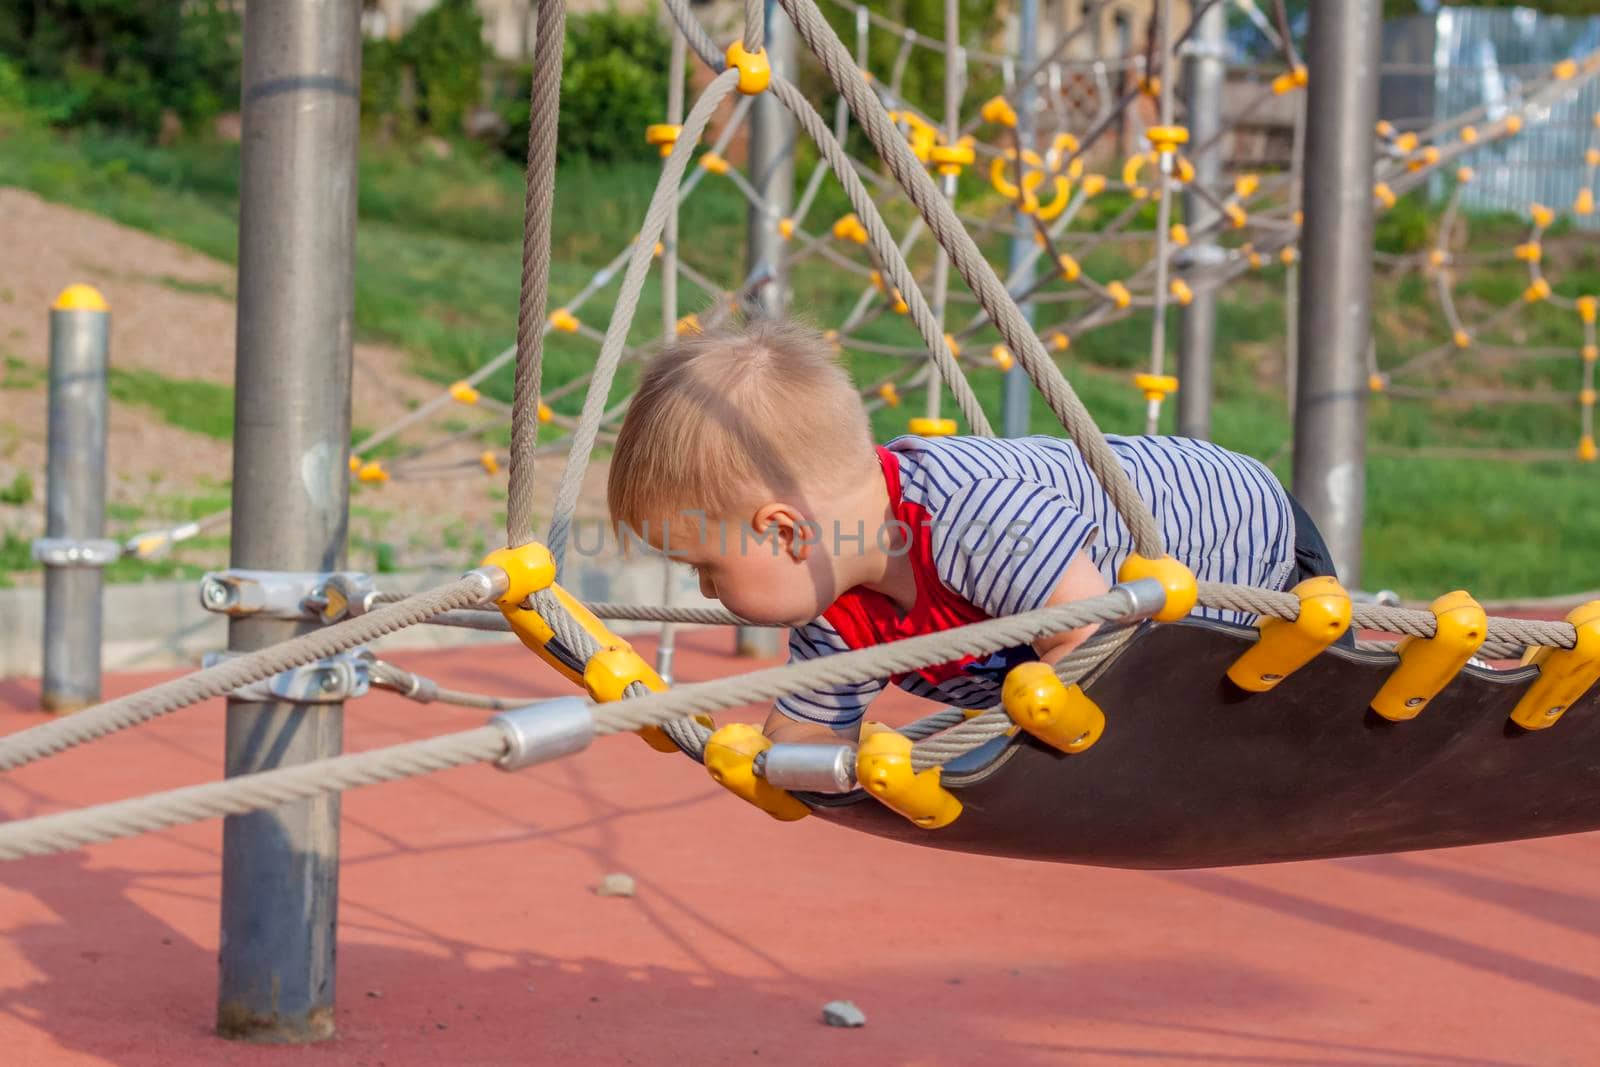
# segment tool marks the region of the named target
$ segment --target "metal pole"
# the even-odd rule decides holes
[[[1216,269],[1226,258],[1210,231],[1219,216],[1212,203],[1193,188],[1217,189],[1221,173],[1221,102],[1225,72],[1226,8],[1219,2],[1205,11],[1186,46],[1186,101],[1191,145],[1206,146],[1191,158],[1196,177],[1185,197],[1184,214],[1189,231],[1197,236],[1182,259],[1204,273]],[[1180,312],[1178,375],[1181,385],[1178,395],[1177,434],[1202,440],[1210,437],[1213,396],[1212,371],[1216,316],[1216,289],[1197,285],[1191,303]]]
[[[44,642],[41,706],[48,711],[72,711],[100,701],[103,566],[117,559],[120,545],[103,539],[106,483],[107,360],[110,322],[109,308],[100,293],[87,285],[73,285],[60,294],[50,311],[48,428],[45,538],[34,543],[34,554],[45,566]]]
[[[668,344],[675,338],[679,313],[677,280],[679,271],[678,243],[679,237],[679,209],[675,198],[665,222],[661,263],[662,335]],[[668,76],[667,123],[681,126],[684,112],[685,76],[687,44],[683,34],[673,25]],[[662,679],[671,684],[676,628],[670,623],[663,623],[660,628],[655,669]],[[663,605],[671,607],[675,581],[675,564],[670,557],[662,555]]]
[[[751,183],[762,201],[749,207],[747,219],[747,268],[751,278],[764,269],[770,272],[769,281],[755,290],[754,299],[767,316],[782,316],[789,303],[789,269],[779,222],[788,217],[793,208],[796,134],[793,118],[771,92],[754,97],[750,118],[748,148],[748,170]],[[765,45],[773,72],[792,79],[797,75],[795,34],[790,20],[776,0],[765,0]],[[736,627],[736,653],[741,656],[772,657],[780,654],[785,643],[783,630],[767,627]]]
[[[1002,434],[1009,437],[1023,436],[1029,433],[1033,389],[1031,381],[1019,363],[1004,374]],[[1012,292],[1026,292],[1034,286],[1035,272],[1029,252],[1034,247],[1035,228],[1033,218],[1018,210],[1010,250],[1008,269]],[[1018,68],[1026,74],[1031,72],[1036,62],[1037,48],[1038,0],[1021,0],[1018,17]],[[1036,90],[1034,80],[1030,78],[1019,87],[1016,104],[1017,122],[1015,130],[1019,155],[1035,149]],[[1030,326],[1034,322],[1035,308],[1031,301],[1021,303],[1021,309]]]
[[[1154,303],[1152,319],[1150,374],[1164,377],[1167,340],[1167,319],[1171,246],[1171,221],[1176,151],[1158,151],[1158,178],[1159,200],[1157,206]],[[1172,0],[1161,0],[1156,15],[1155,36],[1160,52],[1159,124],[1165,128],[1173,123],[1174,69],[1173,57],[1175,34],[1172,13]],[[1147,398],[1145,434],[1156,435],[1160,430],[1161,398]]]
[[[1293,459],[1293,489],[1325,536],[1341,581],[1352,587],[1359,585],[1365,480],[1366,354],[1371,334],[1370,311],[1374,147],[1380,35],[1379,0],[1349,0],[1340,4],[1310,4],[1308,113],[1318,117],[1305,128],[1303,269],[1301,275],[1297,399]]]
[[[360,73],[360,5],[343,0],[279,0],[245,6],[233,512],[231,563],[236,568],[327,572],[343,565],[347,531],[357,145]],[[223,1036],[263,1042],[306,1042],[332,1036],[340,805],[337,794],[224,821],[218,1030]],[[342,703],[229,702],[226,727],[226,774],[232,776],[338,754],[342,744]],[[230,621],[230,650],[255,650],[303,632],[308,624],[243,618]]]

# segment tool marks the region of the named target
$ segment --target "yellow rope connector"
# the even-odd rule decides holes
[[[719,175],[726,175],[730,169],[730,165],[724,157],[715,152],[708,151],[699,156],[698,165],[707,171]]]
[[[1121,281],[1114,280],[1105,285],[1106,295],[1118,309],[1124,309],[1131,305],[1132,298],[1131,293]]]
[[[685,315],[677,321],[675,331],[680,336],[701,333],[702,329],[697,314],[690,313]]]
[[[1134,553],[1127,558],[1118,570],[1117,580],[1124,583],[1147,578],[1157,580],[1165,589],[1165,601],[1161,609],[1153,614],[1152,618],[1162,622],[1176,622],[1186,617],[1194,608],[1198,594],[1196,577],[1189,568],[1168,554],[1154,560]]]
[[[777,225],[777,231],[782,239],[787,240],[792,239],[795,229],[795,220],[789,217],[779,218]]]
[[[565,308],[559,308],[549,314],[548,320],[552,328],[558,331],[569,333],[576,333],[580,325],[579,321],[574,314]]]
[[[1597,449],[1596,440],[1592,434],[1586,434],[1581,437],[1577,451],[1577,458],[1583,462],[1595,462],[1600,455],[1600,449]]]
[[[1592,324],[1596,322],[1597,316],[1597,311],[1600,311],[1600,299],[1593,295],[1578,297],[1574,304],[1582,322],[1586,324]]]
[[[1427,258],[1427,262],[1430,267],[1437,268],[1444,266],[1448,261],[1448,253],[1443,248],[1434,248],[1429,251]]]
[[[1284,95],[1296,89],[1304,87],[1308,82],[1308,69],[1302,65],[1297,66],[1276,76],[1271,83],[1271,90],[1276,95]]]
[[[878,394],[887,406],[898,407],[902,402],[896,386],[893,382],[885,382],[878,388]]]
[[[1227,670],[1227,677],[1249,693],[1269,691],[1336,641],[1349,628],[1353,607],[1348,594],[1334,577],[1316,577],[1300,583],[1290,591],[1300,599],[1298,616],[1293,622],[1265,616],[1258,624],[1260,635],[1256,643]]]
[[[1467,592],[1459,590],[1438,597],[1430,607],[1436,619],[1436,635],[1430,638],[1405,637],[1395,649],[1401,661],[1371,702],[1374,711],[1390,721],[1405,721],[1413,718],[1456,677],[1483,644],[1488,634],[1486,611]]]
[[[1584,187],[1578,193],[1575,199],[1572,210],[1577,215],[1584,216],[1592,214],[1595,208],[1595,200],[1592,188]]]
[[[1440,156],[1438,148],[1430,145],[1407,161],[1407,168],[1414,172],[1436,164],[1439,160]]]
[[[1105,190],[1107,183],[1107,178],[1103,174],[1093,173],[1085,176],[1080,185],[1080,191],[1085,199],[1092,199]]]
[[[1536,202],[1529,205],[1530,217],[1534,225],[1541,229],[1547,228],[1554,223],[1555,214],[1552,209],[1542,204]]]
[[[1385,391],[1389,380],[1385,374],[1374,372],[1368,376],[1368,387],[1370,392],[1375,393],[1381,393]]]
[[[1477,129],[1471,125],[1466,125],[1459,131],[1459,135],[1462,142],[1469,145],[1477,143],[1479,136]]]
[[[1014,365],[1014,357],[1008,348],[1001,343],[991,347],[990,354],[991,359],[1001,371],[1009,371]]]
[[[936,144],[929,149],[928,158],[935,166],[937,173],[948,176],[960,176],[964,167],[972,165],[975,161],[975,151],[970,141],[964,138],[954,145]]]
[[[1181,247],[1187,247],[1190,243],[1190,237],[1188,229],[1184,224],[1178,223],[1171,226],[1169,233],[1169,238],[1174,245]]]
[[[1183,279],[1175,278],[1169,282],[1169,293],[1180,305],[1187,306],[1192,303],[1194,296],[1192,289]]]
[[[452,399],[464,405],[476,405],[481,397],[478,390],[465,380],[460,380],[450,386],[448,392]]]
[[[1539,263],[1542,257],[1542,245],[1536,241],[1515,245],[1514,254],[1516,259],[1532,263]]]
[[[1069,335],[1063,332],[1058,332],[1051,335],[1048,341],[1051,348],[1057,351],[1065,351],[1069,349],[1071,341]]]
[[[1536,303],[1549,298],[1552,293],[1551,287],[1547,279],[1540,277],[1534,280],[1523,293],[1524,302]]]
[[[908,430],[911,434],[924,437],[935,437],[952,436],[956,434],[958,429],[957,423],[953,419],[939,418],[913,417],[908,424]]]
[[[1459,329],[1453,332],[1452,341],[1456,347],[1464,349],[1471,347],[1472,343],[1472,336],[1464,329]]]
[[[1595,405],[1597,397],[1597,392],[1595,388],[1589,387],[1581,388],[1578,395],[1580,405],[1591,407]]]
[[[1511,714],[1512,721],[1529,730],[1544,729],[1554,724],[1570,704],[1579,698],[1600,680],[1600,601],[1591,601],[1570,612],[1565,619],[1576,631],[1575,647],[1571,649],[1544,649],[1534,658],[1540,672]]]
[[[791,794],[770,784],[755,774],[754,763],[756,755],[771,747],[772,741],[753,725],[744,723],[731,723],[717,730],[705,744],[704,763],[712,779],[736,795],[759,808],[780,821],[797,821],[809,814],[809,809]]]
[[[357,478],[361,483],[378,484],[386,483],[391,477],[380,461],[374,460],[363,462],[356,472]]]
[[[1419,143],[1419,136],[1414,132],[1408,131],[1394,138],[1394,149],[1403,154],[1408,154],[1416,150]]]
[[[1161,90],[1161,81],[1159,76],[1142,76],[1138,87],[1141,93],[1152,98],[1159,97]]]
[[[1074,257],[1066,253],[1061,253],[1058,257],[1057,262],[1064,280],[1071,282],[1077,281],[1081,275],[1081,265]]]
[[[1260,178],[1257,174],[1245,173],[1237,176],[1234,181],[1234,193],[1237,198],[1244,199],[1250,197],[1260,188]]]
[[[1136,199],[1143,199],[1149,196],[1149,190],[1139,185],[1139,177],[1145,165],[1151,159],[1145,154],[1139,153],[1130,156],[1124,162],[1121,173],[1122,184],[1129,187],[1130,194]]]
[[[1600,147],[1591,147],[1585,150],[1585,164],[1591,167],[1600,167]]]
[[[1249,266],[1254,269],[1259,269],[1266,265],[1267,260],[1264,255],[1247,244],[1240,249],[1245,252]]]
[[[1295,246],[1289,245],[1280,250],[1279,257],[1280,261],[1286,266],[1292,265],[1297,261],[1298,253]]]
[[[1523,127],[1523,121],[1521,115],[1511,114],[1504,119],[1505,130],[1508,135],[1513,135],[1519,133]]]
[[[1581,358],[1586,363],[1593,363],[1600,359],[1600,345],[1590,343],[1583,346],[1581,352]]]
[[[1469,166],[1461,166],[1456,172],[1457,181],[1461,184],[1469,184],[1475,179],[1475,172],[1473,168]]]
[[[531,594],[550,587],[554,583],[556,570],[554,560],[547,547],[537,542],[531,542],[517,547],[496,549],[485,556],[481,562],[481,566],[498,568],[507,574],[508,582],[507,590],[496,599],[496,604],[503,610],[518,610]]]
[[[959,359],[961,354],[961,347],[953,334],[947,332],[943,336],[947,349],[953,357]]]
[[[830,232],[835,239],[865,245],[869,239],[867,231],[858,216],[852,212],[843,216],[832,225]]]
[[[491,450],[486,450],[479,456],[479,464],[487,474],[492,475],[498,473],[500,466],[496,453]]]
[[[348,460],[348,466],[350,473],[357,473],[361,465],[361,461],[359,457],[355,455],[351,455]]]
[[[1224,205],[1224,213],[1233,227],[1237,229],[1243,229],[1248,224],[1248,215],[1244,208],[1237,203],[1230,201]]]
[[[1060,751],[1075,754],[1089,749],[1103,734],[1106,720],[1102,710],[1076,685],[1066,686],[1050,666],[1041,662],[1027,662],[1014,667],[1007,673],[1002,689],[1002,704],[1011,720],[1034,737]]]
[[[1392,208],[1396,202],[1396,196],[1388,184],[1383,182],[1377,182],[1374,187],[1374,194],[1379,203],[1385,208]]]
[[[862,740],[858,749],[856,770],[858,783],[875,798],[923,829],[939,829],[953,822],[962,812],[961,802],[941,785],[941,768],[936,767],[917,772],[912,768],[911,755],[913,742],[908,736],[892,731],[882,731]]]
[[[1379,120],[1375,125],[1375,131],[1378,136],[1385,139],[1393,138],[1396,132],[1394,125],[1388,120]]]
[[[1013,107],[1004,96],[995,96],[984,102],[980,109],[980,117],[986,122],[1010,128],[1015,128],[1017,121],[1017,115]]]
[[[1556,63],[1552,70],[1552,75],[1558,80],[1569,80],[1578,74],[1578,63],[1573,59],[1569,58]]]
[[[771,66],[765,48],[750,52],[745,49],[741,40],[735,39],[727,48],[725,55],[726,64],[739,72],[737,87],[739,92],[745,95],[758,95],[768,88],[771,78]]]
[[[659,146],[659,155],[664,158],[670,155],[681,133],[682,127],[678,125],[661,123],[648,125],[645,131],[645,140],[647,144]]]
[[[552,421],[554,417],[554,412],[547,404],[540,402],[537,408],[537,418],[540,423],[548,423]]]

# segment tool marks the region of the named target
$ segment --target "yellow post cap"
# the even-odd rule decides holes
[[[1179,381],[1175,376],[1146,373],[1138,373],[1133,376],[1134,387],[1141,391],[1147,400],[1160,402],[1179,389]]]
[[[108,312],[110,307],[99,290],[90,285],[79,283],[68,286],[60,292],[51,306],[52,310],[67,311],[85,311]]]
[[[908,429],[911,434],[927,437],[953,436],[957,433],[958,427],[955,419],[915,417],[909,420]]]

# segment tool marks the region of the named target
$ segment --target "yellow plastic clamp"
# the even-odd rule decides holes
[[[1172,279],[1169,284],[1169,293],[1180,305],[1187,306],[1192,303],[1194,296],[1192,289],[1183,279]]]
[[[1374,711],[1390,721],[1404,721],[1415,717],[1462,670],[1484,642],[1488,634],[1487,616],[1483,607],[1465,591],[1457,590],[1435,599],[1430,608],[1436,619],[1436,635],[1429,639],[1406,637],[1396,649],[1401,661],[1370,703]]]
[[[1017,115],[1011,104],[1002,96],[995,96],[984,103],[980,110],[980,116],[984,121],[1014,129],[1017,122]]]
[[[1600,456],[1600,447],[1597,447],[1595,437],[1591,434],[1584,434],[1580,439],[1577,454],[1579,460],[1585,462],[1595,462]]]
[[[809,814],[809,809],[791,794],[770,784],[755,774],[754,761],[757,755],[771,747],[772,741],[753,725],[744,723],[731,723],[717,730],[707,741],[704,754],[704,763],[713,780],[736,795],[781,821],[796,821]]]
[[[954,419],[940,418],[915,417],[909,420],[908,429],[911,434],[926,437],[939,437],[956,435],[958,427]]]
[[[359,457],[355,455],[351,455],[348,460],[349,471],[352,473],[357,473],[361,466],[361,461]]]
[[[1078,280],[1082,273],[1081,266],[1077,260],[1068,253],[1060,253],[1057,261],[1064,280],[1071,282]]]
[[[1403,154],[1408,154],[1416,150],[1419,143],[1419,135],[1412,131],[1407,131],[1394,139],[1394,149]]]
[[[961,347],[953,334],[946,332],[943,337],[946,347],[952,357],[959,359],[961,352]]]
[[[1374,196],[1384,208],[1392,208],[1396,202],[1396,195],[1387,183],[1379,182],[1374,185]]]
[[[1592,214],[1595,208],[1595,200],[1593,190],[1585,186],[1577,194],[1572,209],[1575,214],[1584,216]]]
[[[1117,576],[1119,582],[1130,582],[1147,578],[1157,580],[1166,591],[1165,604],[1153,616],[1157,621],[1175,622],[1186,617],[1195,606],[1198,593],[1197,584],[1193,571],[1169,555],[1153,560],[1136,553],[1130,555],[1119,568]]]
[[[1275,77],[1270,87],[1275,95],[1283,95],[1297,88],[1301,88],[1308,84],[1308,69],[1303,65],[1297,65],[1293,68]],[[1380,122],[1380,133],[1382,133],[1381,127],[1389,124]]]
[[[1375,126],[1375,130],[1378,136],[1385,139],[1389,139],[1395,136],[1396,129],[1390,120],[1378,120]]]
[[[493,450],[487,450],[480,454],[479,461],[480,465],[487,474],[493,475],[499,472],[500,467],[497,455]]]
[[[700,322],[697,315],[691,312],[678,320],[675,327],[675,332],[680,336],[702,333]]]
[[[1555,216],[1553,209],[1536,202],[1529,205],[1529,211],[1533,224],[1540,229],[1547,228],[1553,223]]]
[[[1236,177],[1234,183],[1234,195],[1242,200],[1251,196],[1259,189],[1260,179],[1258,175],[1246,173]]]
[[[1291,592],[1300,600],[1298,618],[1292,622],[1274,618],[1264,618],[1259,622],[1260,637],[1229,669],[1226,675],[1242,689],[1252,692],[1269,691],[1328,647],[1349,628],[1352,612],[1351,598],[1334,577],[1315,577],[1299,583]]]
[[[1459,131],[1459,135],[1462,142],[1469,145],[1477,143],[1479,136],[1478,131],[1475,126],[1470,125],[1466,125]]]
[[[1469,184],[1475,179],[1475,172],[1473,168],[1469,166],[1463,166],[1457,169],[1456,175],[1457,181],[1461,184]]]
[[[1540,277],[1535,279],[1523,293],[1524,302],[1536,303],[1549,298],[1552,292],[1550,284],[1547,279]]]
[[[1057,351],[1065,351],[1069,348],[1071,343],[1069,335],[1063,332],[1057,332],[1048,339],[1050,346]]]
[[[1514,246],[1514,257],[1519,260],[1532,263],[1540,263],[1542,256],[1542,245],[1536,241],[1532,241]]]
[[[1600,147],[1591,147],[1585,150],[1585,164],[1592,167],[1600,166]]]
[[[462,380],[454,383],[449,387],[449,395],[456,401],[464,405],[474,405],[480,400],[480,392],[466,381]]]
[[[574,333],[578,331],[580,324],[575,315],[566,308],[559,308],[549,314],[548,320],[552,328],[561,332]]]
[[[1590,343],[1584,345],[1581,350],[1581,358],[1586,363],[1593,363],[1600,359],[1600,345]]]
[[[1125,309],[1131,304],[1132,298],[1131,293],[1121,281],[1113,280],[1105,285],[1106,294],[1118,309]]]
[[[1388,379],[1387,375],[1373,371],[1368,378],[1368,387],[1370,392],[1377,393],[1383,392],[1386,388],[1388,383]]]
[[[862,739],[858,748],[856,769],[858,784],[881,802],[923,829],[939,829],[953,822],[962,812],[961,802],[941,784],[941,769],[936,767],[915,773],[911,764],[912,739],[894,731],[882,731]]]
[[[1569,80],[1578,74],[1578,66],[1576,60],[1569,58],[1556,63],[1552,70],[1553,77],[1559,80]]]
[[[868,240],[868,234],[863,224],[855,213],[850,213],[843,216],[834,223],[831,229],[832,236],[837,239],[865,245]]]
[[[1452,340],[1456,347],[1464,349],[1469,348],[1472,344],[1472,337],[1465,329],[1460,329],[1453,333]]]
[[[933,145],[929,152],[929,159],[935,166],[937,173],[950,176],[959,176],[965,166],[972,165],[975,161],[975,154],[972,144],[965,139],[953,145]]]
[[[714,152],[708,151],[699,156],[698,165],[707,171],[719,175],[726,175],[730,169],[730,165],[724,157]]]
[[[795,230],[795,223],[793,219],[788,217],[778,219],[777,229],[781,238],[787,240],[792,238]]]
[[[1439,248],[1434,248],[1429,251],[1427,258],[1428,265],[1433,268],[1438,268],[1446,265],[1449,260],[1449,254],[1445,249]]]
[[[1081,192],[1085,199],[1092,199],[1106,188],[1107,180],[1103,174],[1089,174],[1084,177],[1080,187]]]
[[[1551,649],[1539,659],[1539,674],[1511,714],[1511,719],[1527,730],[1545,729],[1558,720],[1567,708],[1600,680],[1600,601],[1591,601],[1570,612],[1565,619],[1576,629],[1575,647],[1571,649]]]
[[[894,383],[890,382],[885,382],[878,390],[879,395],[888,406],[897,407],[901,404],[901,398]]]
[[[1187,247],[1190,243],[1190,237],[1188,229],[1183,223],[1174,224],[1170,227],[1169,236],[1172,243],[1180,247]]]
[[[490,552],[481,562],[482,566],[500,568],[508,577],[508,589],[495,601],[502,611],[519,609],[525,600],[533,593],[551,586],[554,582],[556,569],[553,557],[545,546],[535,541],[513,548],[503,548]]]
[[[540,402],[537,409],[537,417],[539,422],[543,423],[547,423],[552,421],[554,417],[554,412],[547,404]]]
[[[1014,357],[1008,348],[1004,345],[997,344],[991,349],[990,354],[992,360],[1001,371],[1009,371],[1014,365]]]
[[[1292,265],[1298,260],[1298,254],[1297,249],[1291,245],[1280,250],[1279,255],[1280,261],[1286,266]]]
[[[1594,295],[1580,297],[1574,302],[1582,322],[1589,324],[1595,323],[1597,318],[1597,312],[1600,312],[1600,299]]]
[[[1060,680],[1051,666],[1041,662],[1027,662],[1012,668],[1006,676],[1002,690],[1002,704],[1012,721],[1043,742],[1063,752],[1080,753],[1092,746],[1103,734],[1106,720],[1102,710],[1075,684],[1069,687]]]
[[[582,681],[585,689],[596,702],[607,703],[623,699],[629,686],[638,681],[653,692],[664,692],[668,686],[636,651],[624,644],[620,647],[605,648],[591,657],[585,665]],[[660,726],[647,726],[637,731],[641,738],[656,751],[668,753],[677,751],[677,747]]]
[[[365,483],[372,483],[379,484],[387,482],[391,476],[378,460],[373,460],[363,462],[356,472],[358,481]]]
[[[659,146],[659,155],[664,158],[670,155],[682,129],[679,124],[648,124],[645,133],[645,139],[647,144]]]
[[[753,53],[746,50],[741,40],[736,39],[728,47],[725,54],[727,66],[739,72],[737,88],[743,95],[758,95],[768,88],[771,78],[771,66],[765,49],[759,49]]]
[[[1230,201],[1224,205],[1224,213],[1233,227],[1237,229],[1243,229],[1248,224],[1248,215],[1244,208],[1237,203]]]

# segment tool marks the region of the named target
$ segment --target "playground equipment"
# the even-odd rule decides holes
[[[1177,866],[1263,861],[1530,836],[1600,827],[1596,710],[1600,703],[1600,602],[1553,623],[1491,617],[1464,592],[1442,597],[1426,612],[1356,602],[1332,579],[1313,579],[1286,593],[1199,581],[1167,555],[1157,524],[1036,331],[928,171],[955,163],[919,153],[810,0],[784,0],[784,10],[999,335],[1016,372],[1025,374],[1075,441],[1131,531],[1138,549],[1111,592],[1087,600],[720,680],[672,688],[557,581],[581,472],[601,431],[637,301],[696,146],[717,106],[733,95],[771,94],[817,144],[848,195],[892,306],[902,303],[927,345],[926,355],[973,434],[993,433],[955,352],[866,187],[830,128],[795,85],[765,61],[763,5],[748,3],[742,37],[723,52],[677,0],[668,4],[689,46],[716,74],[675,132],[592,372],[545,544],[533,540],[532,460],[538,428],[550,226],[563,6],[552,0],[540,5],[508,507],[508,545],[453,583],[390,603],[339,584],[337,543],[317,561],[292,546],[263,564],[270,573],[310,567],[322,572],[305,596],[240,612],[239,636],[276,638],[200,672],[0,739],[0,770],[8,770],[212,697],[231,695],[229,780],[0,826],[0,859],[39,855],[199,819],[256,812],[261,830],[323,835],[320,849],[267,871],[225,845],[225,893],[242,893],[240,877],[325,877],[332,863],[336,810],[302,804],[356,787],[478,761],[511,769],[576,753],[598,736],[628,731],[701,760],[719,783],[782,821],[808,816],[948,847],[1118,865]],[[523,643],[588,695],[502,711],[486,726],[406,745],[269,767],[276,754],[311,755],[287,742],[336,749],[337,698],[314,730],[297,711],[315,696],[272,688],[287,671],[329,660],[397,629],[492,603]],[[854,754],[825,746],[776,746],[744,723],[714,728],[698,717],[821,685],[873,678],[1095,624],[1104,632],[1051,669],[1028,664],[1008,677],[1003,706],[972,717],[954,708],[900,730],[869,729]],[[1311,73],[1369,62],[1376,3],[1313,7]],[[304,928],[275,951],[303,962],[292,1011],[312,1017],[331,994],[331,954],[305,919],[304,898],[273,900],[276,923]],[[1362,171],[1359,197],[1306,201],[1306,231],[1314,241],[1359,231],[1372,208]],[[1360,294],[1365,252],[1338,256],[1306,291],[1306,323],[1323,322],[1324,302]],[[261,998],[260,967],[241,959],[231,988],[226,958],[222,1025],[249,1034]],[[292,470],[316,451],[315,434],[240,469],[239,485]],[[1261,615],[1256,630],[1185,621],[1196,604]],[[1163,201],[1181,175],[1176,131],[1157,137]],[[1398,646],[1330,648],[1352,625],[1406,636]],[[1475,654],[1528,659],[1520,671],[1497,673],[1467,666]],[[233,746],[235,721],[287,744]],[[655,618],[738,623],[728,615],[664,609]],[[293,25],[289,6],[255,24],[254,32]],[[1362,105],[1353,93],[1338,105],[1348,132]],[[1339,139],[1307,145],[1312,172]],[[380,669],[390,686],[422,689],[415,677]],[[1106,287],[1100,303],[1132,302],[1132,290]],[[269,453],[270,425],[243,455]],[[299,1036],[320,1036],[314,1019],[297,1021]],[[266,681],[270,700],[239,692]],[[257,517],[253,545],[276,520]],[[1595,56],[1573,76],[1600,75]],[[300,337],[297,359],[317,350]]]

